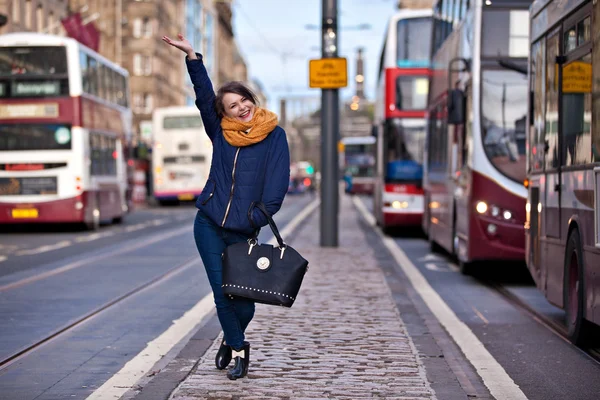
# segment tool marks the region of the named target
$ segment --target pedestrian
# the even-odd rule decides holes
[[[227,371],[228,378],[234,380],[247,375],[250,358],[250,345],[245,339],[245,331],[255,312],[255,302],[244,298],[224,296],[222,288],[222,254],[227,246],[249,240],[256,231],[267,224],[267,218],[254,204],[262,202],[270,215],[275,214],[280,208],[287,192],[290,173],[290,155],[285,131],[277,125],[278,121],[276,114],[259,106],[255,94],[242,82],[227,82],[220,87],[216,95],[200,54],[195,52],[189,42],[180,33],[177,41],[164,36],[163,41],[183,51],[186,55],[185,61],[196,95],[196,105],[200,111],[205,129],[213,145],[212,162],[209,177],[205,187],[195,203],[198,210],[194,225],[194,238],[212,288],[218,317],[224,334],[224,338],[215,358],[216,368],[225,369],[233,358],[236,364]]]

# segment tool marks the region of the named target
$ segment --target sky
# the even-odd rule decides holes
[[[258,79],[266,91],[269,108],[276,108],[280,98],[287,96],[320,96],[320,90],[308,88],[308,69],[309,59],[319,59],[321,54],[321,0],[235,0],[233,4],[233,26],[237,43],[248,67],[249,77]],[[367,98],[372,100],[374,96],[379,58],[388,19],[395,11],[398,0],[338,0],[338,56],[348,58],[348,87],[341,90],[340,97],[342,101],[351,97],[355,92],[354,79],[357,48],[364,47],[363,56],[365,64],[365,90]],[[351,29],[360,24],[370,24],[371,28],[363,31]],[[318,29],[309,31],[304,27],[309,24],[316,25]]]

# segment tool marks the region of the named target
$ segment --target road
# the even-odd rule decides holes
[[[210,292],[210,287],[193,240],[192,225],[196,210],[193,205],[174,207],[140,209],[126,217],[123,224],[103,226],[96,232],[73,231],[71,226],[38,226],[4,230],[0,235],[0,330],[0,397],[8,399],[54,399],[61,398],[84,399],[122,368],[130,360]],[[309,196],[288,196],[275,218],[280,230],[314,199]],[[267,240],[273,235],[263,229],[260,240]]]

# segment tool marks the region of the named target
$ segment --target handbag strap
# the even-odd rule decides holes
[[[259,202],[254,205],[266,216],[269,225],[278,243],[280,248],[285,247],[285,244],[273,219],[262,202]],[[257,240],[258,234],[258,230],[255,234],[254,240]]]

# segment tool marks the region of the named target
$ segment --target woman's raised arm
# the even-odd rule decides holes
[[[190,43],[182,34],[178,35],[179,40],[173,40],[166,36],[163,36],[162,40],[174,47],[179,49],[187,55],[186,60],[187,69],[194,87],[196,98],[195,104],[200,111],[208,137],[213,141],[220,129],[220,119],[217,115],[214,107],[215,95],[212,84],[202,60],[202,56],[194,52],[193,47]]]

